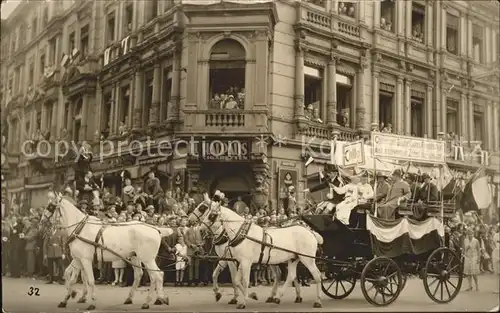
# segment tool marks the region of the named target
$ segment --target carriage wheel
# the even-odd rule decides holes
[[[402,278],[401,291],[403,290],[406,285],[408,277],[408,275],[404,273],[402,273]],[[386,296],[388,296],[392,295],[395,291],[395,290],[393,291],[389,289],[386,289],[382,291]],[[394,278],[395,280],[395,277]]]
[[[441,247],[433,252],[426,261],[425,274],[423,278],[424,287],[427,294],[435,303],[447,303],[453,300],[458,294],[461,288],[463,277],[463,265],[458,255],[453,251],[445,247]]]
[[[361,290],[366,300],[371,304],[377,306],[385,306],[390,304],[396,300],[402,290],[403,284],[403,279],[401,270],[395,261],[386,257],[376,257],[366,264],[361,275]]]
[[[356,278],[352,272],[346,267],[342,267],[337,271],[326,272],[326,279],[322,279],[321,286],[322,290],[325,294],[331,298],[338,300],[345,298],[351,294],[355,286],[356,282]]]

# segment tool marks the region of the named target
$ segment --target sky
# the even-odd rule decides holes
[[[1,4],[0,13],[2,19],[6,19],[10,14],[17,6],[21,1],[22,0],[3,0]]]

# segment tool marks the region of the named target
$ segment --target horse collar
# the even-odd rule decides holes
[[[245,221],[242,225],[237,232],[235,237],[229,242],[229,246],[234,247],[238,246],[238,245],[246,239],[252,223],[251,221]]]
[[[67,240],[67,244],[69,244],[77,238],[85,225],[89,217],[87,214],[84,219],[80,222],[78,224],[74,230],[70,235]]]
[[[229,238],[224,228],[222,232],[217,238],[216,237],[213,241],[213,245],[218,246],[227,243],[229,240]]]

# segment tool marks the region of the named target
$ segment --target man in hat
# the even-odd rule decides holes
[[[148,174],[148,178],[145,184],[144,190],[148,196],[147,205],[156,205],[159,212],[164,212],[164,204],[163,193],[159,179],[155,177],[155,173],[154,170],[150,170]]]
[[[63,274],[65,270],[63,260],[65,259],[64,248],[64,244],[66,240],[65,234],[60,224],[56,224],[49,235],[45,239],[43,247],[44,261],[46,261],[49,269],[49,279],[48,284],[51,284],[57,280],[59,283],[63,284]],[[57,268],[57,276],[55,271]]]
[[[188,228],[185,233],[185,240],[187,247],[187,254],[189,258],[188,275],[188,285],[194,284],[196,285],[200,283],[200,260],[197,256],[197,254],[203,254],[203,239],[201,233],[200,226],[195,222],[191,222],[191,227]]]
[[[327,195],[327,202],[331,203],[328,206],[325,202],[325,206],[317,209],[318,212],[322,211],[322,214],[326,214],[333,210],[339,201],[339,195],[334,193],[333,186],[335,186],[335,182],[339,174],[338,174],[336,166],[331,164],[326,164],[324,168],[324,173],[326,176],[323,182],[318,185],[311,188],[304,189],[304,193],[310,193],[323,190],[329,187],[330,191]]]
[[[377,211],[379,217],[390,220],[394,220],[395,218],[396,209],[403,203],[409,199],[411,195],[410,187],[406,181],[402,180],[402,171],[398,169],[393,172],[391,181],[392,183],[389,189],[388,194],[383,203],[378,206]]]
[[[430,203],[434,203],[438,201],[439,193],[438,189],[435,184],[432,183],[430,175],[425,172],[422,176],[423,181],[423,185],[419,188],[417,190],[414,198],[416,211],[415,212],[416,218],[423,218]]]
[[[344,194],[345,196],[344,200],[337,205],[336,210],[336,218],[348,226],[352,208],[353,209],[358,205],[359,193],[360,178],[357,176],[352,176],[349,183],[341,187],[332,186],[337,194]]]
[[[376,177],[377,181],[375,200],[378,204],[382,201],[387,197],[390,187],[389,183],[387,181],[388,176],[382,173],[383,172],[378,172]]]

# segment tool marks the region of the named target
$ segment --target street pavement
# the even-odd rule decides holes
[[[236,310],[235,306],[227,304],[233,293],[232,288],[227,285],[223,286],[221,291],[223,295],[222,299],[216,304],[211,287],[165,287],[165,291],[171,301],[169,306],[161,306],[151,305],[149,310],[143,312],[237,312],[317,312],[352,311],[381,312],[394,311],[430,311],[434,312],[451,311],[465,311],[488,312],[495,308],[499,305],[499,295],[493,292],[496,287],[493,275],[481,275],[479,279],[480,285],[480,292],[469,292],[465,291],[468,281],[464,280],[462,291],[453,302],[441,305],[435,303],[427,297],[423,287],[422,281],[416,278],[411,278],[397,300],[388,307],[375,307],[367,303],[363,297],[358,284],[350,296],[342,300],[333,300],[322,294],[323,309],[315,309],[311,308],[315,298],[315,285],[302,288],[303,303],[294,304],[295,292],[292,287],[283,298],[280,305],[265,303],[270,291],[270,286],[251,287],[250,291],[256,292],[259,297],[258,301],[248,300],[246,310]],[[69,301],[66,309],[57,308],[57,304],[61,301],[65,293],[65,288],[61,285],[47,285],[44,281],[21,278],[2,278],[2,284],[3,308],[5,312],[85,312],[88,304],[77,304],[75,299]],[[129,287],[124,288],[106,285],[97,285],[97,307],[96,312],[138,312],[147,295],[147,287],[141,287],[136,294],[133,305],[122,305],[128,293]],[[36,295],[37,287],[39,296]]]

